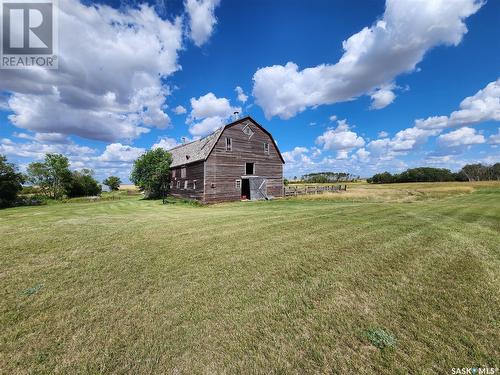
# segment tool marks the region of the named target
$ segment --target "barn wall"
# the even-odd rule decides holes
[[[186,165],[186,177],[181,179],[181,167],[173,168],[172,167],[171,174],[172,187],[170,191],[172,195],[183,198],[192,199],[203,200],[204,172],[204,162],[202,161]],[[184,190],[184,186],[186,179],[188,182],[188,188]],[[196,180],[196,189],[193,189],[193,181]],[[180,188],[177,188],[177,181],[180,181]],[[172,176],[175,169],[175,177]]]
[[[226,128],[205,163],[205,202],[236,200],[241,199],[241,189],[236,188],[236,180],[245,175],[245,162],[255,162],[255,176],[264,177],[267,181],[267,195],[277,197],[281,197],[283,193],[283,165],[278,152],[270,136],[251,121],[248,120]],[[254,133],[250,139],[242,130],[248,124]],[[226,151],[226,137],[232,138],[232,151]],[[269,156],[264,151],[264,142],[269,143]]]

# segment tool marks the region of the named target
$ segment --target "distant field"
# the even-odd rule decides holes
[[[500,183],[446,184],[349,185],[347,193],[335,193],[266,202],[240,202],[199,207],[184,203],[164,204],[121,193],[115,199],[0,210],[0,374],[151,373],[195,374],[200,373],[355,373],[451,373],[451,367],[500,367]]]
[[[386,184],[369,184],[365,182],[347,183],[347,191],[339,193],[326,193],[315,195],[300,196],[298,199],[312,200],[334,200],[360,202],[366,201],[389,202],[404,202],[442,198],[460,194],[468,194],[478,189],[491,187],[496,188],[500,187],[500,182],[485,181],[468,183],[460,182],[430,183],[408,183]],[[300,187],[305,185],[296,185]]]
[[[137,186],[136,186],[132,184],[121,184],[119,188],[119,190],[138,190]]]

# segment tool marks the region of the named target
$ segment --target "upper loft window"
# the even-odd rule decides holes
[[[264,153],[267,155],[269,155],[269,143],[265,142],[264,145]]]
[[[172,172],[172,177],[175,178],[176,176],[176,169],[173,169]]]
[[[253,175],[254,173],[254,163],[246,163],[245,170],[245,174],[248,175]]]
[[[226,151],[232,151],[232,138],[227,137],[225,138],[226,140]]]
[[[182,167],[184,168],[181,168],[181,178],[185,178],[186,176],[186,167]]]

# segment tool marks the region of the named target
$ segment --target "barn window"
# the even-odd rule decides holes
[[[185,178],[186,176],[186,167],[183,167],[181,170],[181,178]]]
[[[226,151],[232,151],[232,139],[227,137],[226,138]]]
[[[184,183],[184,189],[187,190],[188,188],[188,180],[185,180]]]
[[[179,179],[177,182],[177,189],[181,189],[180,188],[181,181]]]
[[[193,190],[196,190],[196,180],[193,180]]]
[[[253,175],[254,173],[254,163],[246,163],[245,170],[245,174],[248,175]]]
[[[236,180],[235,181],[235,188],[237,189],[241,189],[241,181],[242,180],[238,179]]]
[[[268,155],[269,155],[269,143],[265,142],[264,145],[264,153]]]
[[[176,176],[176,171],[174,168],[172,171],[172,177],[175,178]]]

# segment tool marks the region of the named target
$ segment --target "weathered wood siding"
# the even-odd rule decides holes
[[[267,196],[281,197],[283,193],[283,164],[274,143],[269,135],[251,121],[248,120],[228,127],[225,129],[205,163],[205,186],[204,202],[210,202],[236,200],[241,199],[241,188],[236,188],[236,181],[245,176],[245,166],[247,162],[254,163],[254,176],[259,176],[267,179]],[[232,138],[232,151],[226,151],[226,137]],[[243,129],[248,124],[254,133],[250,138],[247,134],[243,133]],[[269,155],[264,152],[264,143],[269,143]]]
[[[203,200],[204,186],[204,161],[198,162],[186,165],[186,174],[185,178],[181,178],[181,171],[182,167],[172,168],[171,175],[172,187],[170,191],[173,196],[191,199]],[[188,188],[184,189],[185,181],[188,181]],[[196,181],[196,189],[193,189],[193,181]],[[180,181],[180,188],[177,188],[177,182]],[[175,178],[173,176],[175,170]]]

